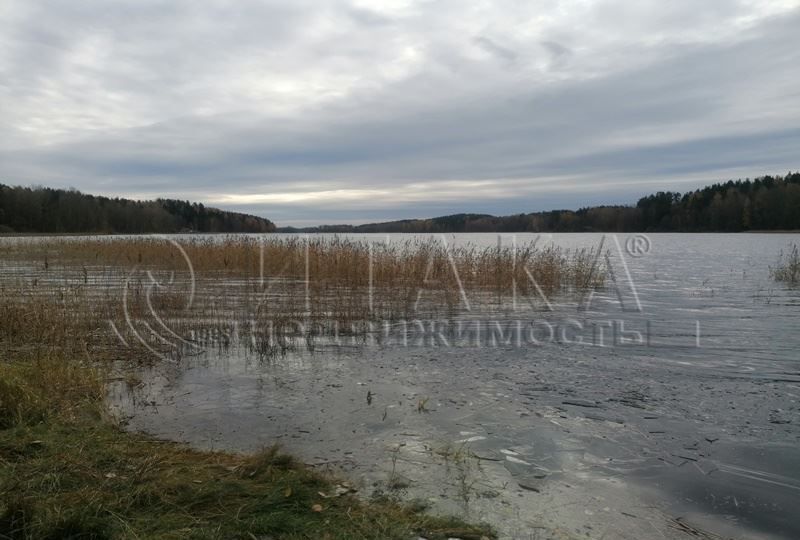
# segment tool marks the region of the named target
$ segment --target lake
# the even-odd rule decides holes
[[[435,511],[491,522],[507,538],[684,538],[691,534],[743,538],[800,538],[800,518],[794,512],[800,500],[800,291],[776,282],[769,276],[780,252],[800,240],[800,234],[551,234],[434,234],[431,240],[451,246],[554,245],[569,249],[598,248],[607,272],[606,287],[591,293],[549,296],[535,292],[498,300],[462,293],[454,311],[378,322],[367,335],[335,335],[264,360],[236,343],[237,330],[192,333],[193,350],[176,361],[153,362],[136,368],[136,385],[121,381],[111,384],[109,402],[130,428],[206,448],[249,451],[277,442],[312,466],[345,474],[364,494],[421,500]],[[239,280],[205,276],[195,282],[195,296],[212,295],[222,303],[243,302],[249,289]],[[374,243],[409,241],[406,235],[338,235]],[[4,279],[21,271],[19,264],[1,266]],[[333,296],[346,302],[346,290]]]

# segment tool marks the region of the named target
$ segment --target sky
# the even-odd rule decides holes
[[[88,193],[137,198],[174,197],[267,217],[281,226],[368,222],[469,212],[500,215],[601,204],[628,203],[657,190],[685,191],[721,180],[800,170],[800,0],[313,0],[276,1],[182,0],[3,0],[0,4],[0,183],[75,188]]]

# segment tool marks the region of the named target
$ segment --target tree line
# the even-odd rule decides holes
[[[759,230],[800,230],[800,173],[790,173],[784,176],[771,176],[719,183],[686,193],[663,191],[642,198],[634,205],[597,206],[571,210],[557,210],[499,217],[485,214],[458,214],[427,219],[416,219],[360,225],[332,225],[300,229],[284,228],[280,232],[432,233],[475,232],[733,232]],[[257,216],[225,211],[186,201],[166,199],[143,201],[88,195],[75,190],[0,185],[0,233],[113,233],[130,234],[183,232],[271,232],[276,230],[272,221]]]
[[[54,189],[43,187],[25,187],[0,184],[0,233],[115,233],[124,234],[198,232],[271,232],[276,228],[270,220],[255,216],[225,211],[186,201],[166,199],[143,201],[88,195],[75,190]]]
[[[643,197],[634,205],[599,206],[582,208],[578,210],[557,210],[499,217],[485,214],[458,214],[427,219],[417,219],[360,225],[334,225],[301,229],[285,228],[279,230],[287,232],[427,233],[480,232],[734,232],[758,230],[800,230],[800,173],[790,173],[785,176],[770,176],[719,183],[686,193],[666,191]]]

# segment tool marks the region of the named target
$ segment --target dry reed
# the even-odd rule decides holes
[[[796,243],[789,247],[787,252],[781,252],[775,267],[770,268],[771,275],[775,281],[783,282],[792,286],[800,285],[800,252]]]
[[[302,343],[310,349],[321,335],[368,335],[375,322],[456,316],[460,312],[501,308],[513,299],[541,306],[551,299],[604,286],[606,272],[603,248],[572,251],[532,245],[483,248],[472,246],[450,246],[435,239],[415,239],[391,243],[373,243],[337,237],[188,237],[170,241],[158,237],[32,240],[0,246],[4,260],[0,284],[5,298],[15,298],[0,331],[12,337],[25,335],[35,342],[57,344],[64,339],[63,330],[41,318],[48,310],[57,309],[59,320],[86,325],[75,335],[91,335],[93,347],[113,347],[109,335],[128,345],[136,344],[154,353],[181,356],[206,347],[208,343],[198,344],[199,336],[211,337],[217,347],[227,347],[237,339],[262,359],[291,349]]]

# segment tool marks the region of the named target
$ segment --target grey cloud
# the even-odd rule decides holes
[[[572,52],[572,50],[565,46],[554,41],[543,41],[541,44],[550,55],[550,68],[560,68],[564,66]]]
[[[221,3],[203,9],[184,3],[131,5],[113,9],[57,3],[23,7],[12,17],[14,32],[0,42],[0,133],[0,181],[68,186],[108,194],[181,196],[263,214],[280,223],[358,222],[468,211],[501,214],[599,203],[628,202],[654,189],[687,189],[725,177],[784,172],[796,166],[800,119],[798,9],[763,17],[729,31],[748,10],[745,5],[713,2],[692,12],[688,2],[654,8],[661,19],[623,2],[602,1],[575,20],[566,19],[539,32],[529,30],[537,11],[477,13],[473,18],[458,19],[460,3],[414,4],[407,8],[370,9],[334,1],[320,6],[246,3],[232,9]],[[293,200],[290,194],[340,192],[334,206],[326,197]],[[629,28],[630,19],[640,22],[630,43],[621,41],[617,28]],[[702,30],[725,27],[730,33],[714,40]],[[273,194],[278,198],[258,203],[257,196]],[[689,18],[683,26],[676,23],[677,13]],[[583,25],[604,25],[582,34]],[[657,41],[646,38],[657,29]]]
[[[368,25],[386,25],[394,23],[394,19],[373,10],[367,8],[355,6],[346,6],[345,11],[353,20],[359,24]]]
[[[510,49],[502,46],[498,44],[493,40],[485,36],[476,36],[473,40],[479,47],[501,60],[505,61],[512,64],[516,61],[518,56],[517,53]]]

